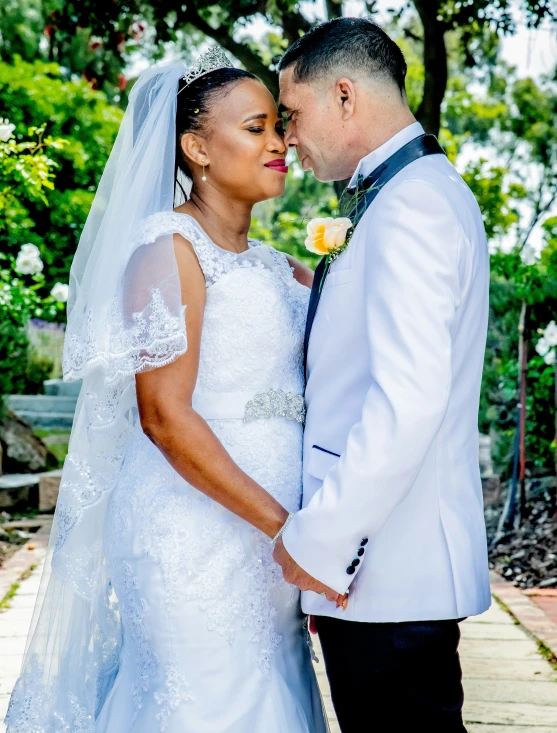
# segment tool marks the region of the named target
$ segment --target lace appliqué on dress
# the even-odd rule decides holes
[[[168,721],[171,716],[180,706],[183,703],[193,702],[195,698],[191,693],[190,686],[183,675],[178,670],[174,663],[167,663],[165,670],[165,692],[155,692],[154,699],[161,709],[156,715],[156,719],[160,722],[160,729],[162,733],[166,730]]]

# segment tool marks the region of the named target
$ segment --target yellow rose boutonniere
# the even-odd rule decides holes
[[[311,219],[307,226],[307,236],[305,241],[305,245],[309,252],[329,256],[332,262],[346,247],[348,243],[347,233],[352,227],[352,223],[350,219],[345,217],[339,218],[328,217]]]
[[[305,242],[306,249],[313,253],[323,255],[327,257],[325,268],[319,286],[320,293],[331,263],[346,249],[350,238],[349,230],[353,227],[352,221],[346,217],[335,218],[329,217],[327,218],[316,218],[311,220],[307,226],[307,236]]]

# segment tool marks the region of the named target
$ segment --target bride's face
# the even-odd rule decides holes
[[[284,135],[282,121],[271,93],[262,83],[256,80],[247,79],[238,83],[223,97],[214,104],[206,132],[199,138],[205,154],[207,182],[200,184],[200,193],[203,185],[216,187],[233,198],[252,203],[280,196],[284,192],[287,169],[285,162],[286,147],[283,139]]]

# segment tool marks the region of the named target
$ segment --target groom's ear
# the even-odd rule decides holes
[[[356,86],[351,79],[343,77],[337,80],[335,87],[335,100],[340,108],[342,119],[347,120],[354,114],[356,101]]]

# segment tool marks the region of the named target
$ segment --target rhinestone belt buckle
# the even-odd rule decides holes
[[[245,422],[256,419],[267,418],[278,416],[304,424],[305,422],[306,409],[305,402],[303,395],[296,395],[290,392],[286,393],[280,390],[268,390],[270,391],[256,394],[253,399],[246,404],[244,419]]]

